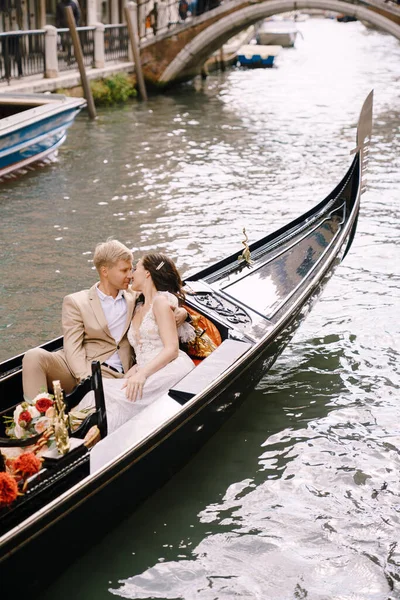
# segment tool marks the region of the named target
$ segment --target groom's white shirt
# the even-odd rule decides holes
[[[64,355],[71,374],[79,381],[91,374],[91,364],[92,360],[98,360],[102,363],[107,362],[117,350],[125,372],[132,366],[133,356],[133,351],[126,336],[132,317],[135,302],[137,294],[129,289],[124,293],[127,309],[122,339],[117,343],[110,331],[95,284],[88,290],[83,290],[67,296],[63,300],[62,318],[64,338]]]
[[[109,330],[117,345],[118,345],[124,333],[124,329],[127,315],[127,305],[124,294],[121,289],[115,299],[111,296],[107,295],[100,290],[97,283],[96,289],[107,323]],[[113,367],[122,373],[123,371],[123,366],[118,351],[117,351],[107,359],[107,364]]]

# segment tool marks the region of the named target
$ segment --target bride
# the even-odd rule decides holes
[[[131,285],[133,290],[141,293],[137,302],[128,334],[128,339],[136,355],[136,364],[125,374],[124,378],[114,379],[103,379],[103,384],[107,416],[108,432],[111,433],[166,392],[178,381],[195,367],[189,356],[179,349],[179,337],[184,343],[194,337],[194,328],[186,322],[177,329],[175,319],[171,307],[176,308],[184,299],[181,278],[173,261],[163,254],[153,253],[144,256],[139,260],[134,271]],[[94,406],[94,395],[91,391],[72,411],[86,411]]]

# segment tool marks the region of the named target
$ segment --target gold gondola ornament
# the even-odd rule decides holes
[[[254,264],[254,262],[251,257],[251,252],[247,242],[249,241],[249,239],[246,233],[246,229],[244,227],[243,229],[243,233],[245,237],[245,238],[242,242],[244,249],[242,253],[238,257],[238,261],[243,260],[247,263],[246,264],[250,266],[250,265]]]
[[[59,454],[65,455],[70,449],[70,444],[68,430],[68,418],[65,414],[65,406],[60,381],[53,381],[54,396],[55,402],[55,415],[53,419],[54,437]]]

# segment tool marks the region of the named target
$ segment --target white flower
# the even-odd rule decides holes
[[[190,324],[186,322],[183,323],[183,324],[178,327],[178,334],[179,338],[182,343],[188,343],[194,341],[196,338],[196,333],[194,327]]]
[[[19,405],[18,405],[14,411],[13,415],[13,419],[16,424],[18,423],[18,420],[19,416],[24,409],[21,404]]]
[[[22,412],[26,410],[29,412],[32,418],[37,418],[41,416],[41,413],[30,403],[24,402],[20,404],[19,404],[14,411],[13,418],[15,423],[18,423],[19,417]]]
[[[40,417],[35,424],[34,428],[37,433],[42,433],[49,427],[50,423],[49,419],[45,417]]]
[[[50,407],[49,407],[45,413],[45,417],[46,417],[49,419],[53,419],[56,415],[56,411],[54,407],[54,406]]]
[[[17,439],[21,439],[26,433],[25,429],[23,428],[16,422],[14,429],[14,434]]]
[[[35,396],[36,397],[32,400],[32,404],[34,404],[35,405],[37,400],[42,398],[46,398],[52,400],[53,398],[54,397],[50,394],[46,392],[47,393],[43,392]]]
[[[41,413],[34,407],[36,406],[29,406],[27,409],[30,414],[31,414],[32,418],[36,418],[41,416]]]

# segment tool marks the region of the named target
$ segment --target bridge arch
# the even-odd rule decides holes
[[[267,17],[280,13],[304,9],[316,9],[329,10],[351,16],[370,23],[389,33],[400,40],[400,25],[385,17],[363,6],[348,3],[342,0],[267,0],[243,8],[229,14],[212,24],[202,31],[183,48],[164,70],[158,80],[158,84],[165,85],[171,82],[191,77],[199,71],[205,60],[231,38],[242,30]]]

